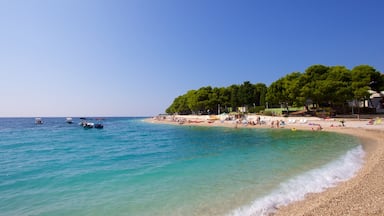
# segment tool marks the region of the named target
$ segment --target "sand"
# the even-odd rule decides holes
[[[341,119],[299,118],[267,117],[264,116],[260,118],[267,124],[259,125],[244,124],[241,122],[216,120],[212,117],[208,119],[206,116],[174,116],[176,117],[166,119],[160,118],[155,118],[146,120],[155,123],[164,123],[190,125],[236,127],[271,128],[271,122],[275,120],[274,128],[278,130],[282,127],[285,129],[304,130],[312,130],[315,132],[319,129],[319,125],[321,125],[322,130],[348,134],[358,137],[361,141],[366,152],[364,167],[358,171],[355,177],[332,188],[329,188],[323,192],[314,194],[307,195],[305,199],[285,206],[280,206],[278,210],[274,215],[279,216],[291,215],[296,216],[304,215],[308,216],[327,215],[384,215],[384,125],[378,120],[378,124],[370,125],[368,119],[364,119],[354,120],[348,119],[344,121],[344,126],[342,126]],[[276,120],[283,120],[287,124],[276,127]],[[251,117],[250,120],[257,119]]]

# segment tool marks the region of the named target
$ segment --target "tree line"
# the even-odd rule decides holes
[[[239,85],[234,84],[228,87],[213,87],[209,86],[203,87],[197,90],[190,90],[185,94],[177,97],[170,106],[166,109],[166,113],[171,114],[215,114],[226,112],[237,111],[237,107],[246,107],[248,112],[257,112],[264,109],[267,106],[275,106],[284,107],[288,110],[290,106],[294,106],[299,107],[304,106],[308,109],[309,105],[316,108],[323,107],[331,107],[339,110],[344,107],[348,101],[358,101],[369,100],[371,94],[369,91],[379,92],[384,90],[384,75],[371,66],[367,65],[359,65],[350,70],[344,66],[335,66],[313,65],[306,69],[304,73],[298,72],[293,72],[288,74],[272,83],[268,87],[262,83],[253,84],[247,81]]]

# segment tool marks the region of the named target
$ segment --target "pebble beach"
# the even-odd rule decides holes
[[[338,128],[328,129],[336,132],[348,134],[359,137],[362,141],[363,147],[366,152],[365,164],[355,177],[348,181],[341,183],[334,188],[330,188],[324,192],[317,194],[311,194],[307,196],[305,200],[286,206],[280,208],[276,215],[334,215],[384,215],[384,133],[383,126],[379,126],[374,129],[367,129],[367,127],[362,127],[357,123],[352,123],[344,128]]]
[[[326,189],[324,192],[307,195],[304,200],[292,203],[286,206],[278,206],[278,211],[272,215],[284,216],[287,215],[356,215],[384,215],[384,126],[381,122],[381,118],[373,119],[324,119],[312,117],[278,117],[260,116],[248,117],[248,122],[236,121],[225,121],[221,120],[217,117],[197,116],[174,116],[170,117],[158,117],[146,120],[155,123],[180,124],[185,125],[208,126],[231,127],[266,128],[297,130],[311,130],[315,132],[320,129],[326,131],[347,134],[359,138],[366,153],[363,166],[354,177],[347,181],[339,183],[337,186]],[[264,124],[254,124],[253,120],[259,118]],[[275,122],[279,122],[278,127]]]

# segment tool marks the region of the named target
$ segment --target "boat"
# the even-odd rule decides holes
[[[89,128],[93,128],[95,124],[91,122],[83,121],[79,123],[81,127],[82,126],[84,128],[88,129]]]
[[[82,126],[84,126],[82,127],[86,129],[93,128],[94,127],[94,123],[89,122],[85,122]]]
[[[80,121],[79,125],[86,129],[92,128],[94,127],[94,123],[90,122],[88,122],[86,118],[79,118],[81,119],[81,123]]]
[[[98,129],[102,129],[104,127],[103,124],[99,123],[95,123],[97,124],[94,124],[94,127]]]
[[[104,119],[95,119],[99,122],[95,123],[91,122],[88,122],[86,118],[80,118],[81,120],[82,121],[78,124],[84,128],[88,129],[91,128],[103,129],[104,127],[101,121]]]
[[[43,122],[42,118],[35,118],[35,124],[43,124]]]
[[[67,117],[66,119],[66,123],[71,124],[73,123],[73,119],[71,117]]]
[[[102,123],[103,118],[102,120],[102,118],[98,118],[95,120],[99,121],[93,126],[98,129],[103,129],[104,127]]]

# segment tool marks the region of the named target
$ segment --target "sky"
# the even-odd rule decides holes
[[[367,64],[382,72],[384,71],[384,1],[380,0],[239,0],[32,0],[0,0],[0,117],[133,116],[153,116],[164,112],[176,97],[190,90],[206,86],[224,87],[249,81],[253,83],[263,83],[268,86],[273,82],[291,72],[304,72],[310,65],[319,64],[330,66],[341,65],[351,69],[358,65]]]

